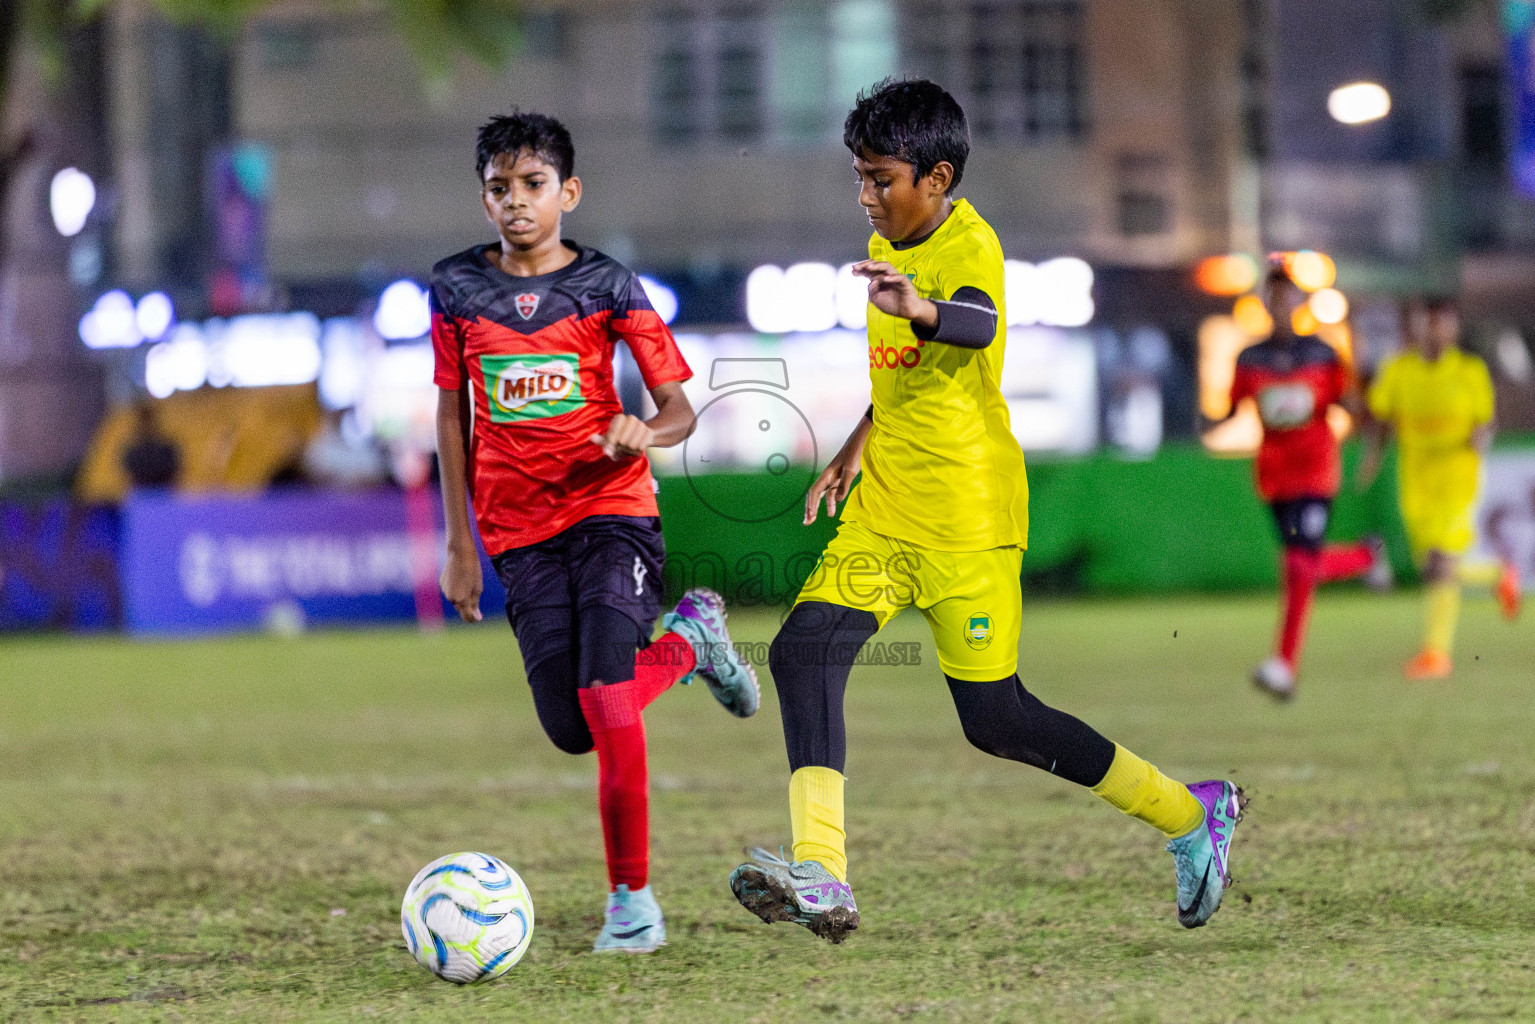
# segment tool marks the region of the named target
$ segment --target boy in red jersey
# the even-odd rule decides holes
[[[478,133],[477,162],[484,211],[499,235],[499,245],[477,245],[435,265],[431,285],[438,441],[449,548],[441,589],[465,620],[478,621],[483,582],[467,510],[471,495],[480,534],[507,593],[506,613],[517,637],[540,723],[555,745],[568,753],[598,752],[599,798],[610,884],[607,913],[594,951],[651,952],[665,942],[665,922],[648,883],[648,771],[642,710],[674,683],[701,673],[718,701],[740,718],[754,714],[760,701],[755,674],[730,648],[722,600],[710,590],[692,589],[663,621],[667,633],[649,641],[658,614],[664,549],[646,448],[675,446],[691,433],[696,419],[681,386],[692,374],[633,272],[597,251],[561,239],[561,219],[582,197],[569,134],[557,120],[540,114],[515,113],[489,121]],[[658,411],[647,421],[624,413],[614,388],[613,357],[619,340],[628,346]]]
[[[1265,431],[1255,464],[1257,491],[1274,513],[1284,550],[1281,570],[1284,598],[1276,653],[1254,670],[1254,684],[1281,700],[1292,698],[1295,692],[1298,663],[1314,590],[1319,584],[1372,573],[1376,577],[1387,571],[1382,544],[1376,539],[1341,545],[1324,545],[1332,501],[1341,485],[1341,449],[1328,424],[1327,413],[1331,405],[1357,404],[1351,393],[1351,376],[1335,349],[1319,339],[1295,334],[1292,317],[1307,298],[1281,265],[1275,265],[1266,279],[1267,303],[1274,327],[1270,339],[1245,349],[1238,358],[1231,394],[1232,410],[1244,399],[1253,398]]]

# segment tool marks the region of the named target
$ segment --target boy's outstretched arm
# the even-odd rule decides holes
[[[810,525],[816,520],[821,499],[824,494],[828,516],[836,516],[838,503],[845,500],[861,468],[861,454],[868,435],[873,426],[872,405],[856,425],[844,444],[815,482],[807,493],[804,525]]]
[[[467,505],[467,468],[465,438],[462,417],[464,411],[460,391],[440,388],[436,421],[440,477],[444,506],[447,541],[447,559],[439,584],[443,593],[465,621],[477,622],[482,620],[479,604],[483,588],[483,579]]]
[[[591,441],[601,447],[610,459],[617,460],[643,454],[650,447],[672,447],[684,441],[696,428],[696,416],[680,382],[661,383],[649,391],[657,410],[656,415],[647,421],[625,413],[615,416],[604,434],[592,434]]]

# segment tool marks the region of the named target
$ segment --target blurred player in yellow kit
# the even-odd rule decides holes
[[[1368,393],[1368,405],[1375,420],[1359,482],[1366,488],[1377,475],[1388,431],[1395,431],[1400,451],[1398,478],[1401,511],[1414,556],[1422,568],[1426,586],[1425,632],[1422,650],[1405,667],[1406,676],[1413,680],[1447,678],[1452,672],[1452,651],[1463,583],[1494,588],[1506,618],[1516,617],[1521,601],[1520,579],[1512,563],[1464,558],[1475,538],[1474,511],[1480,485],[1481,459],[1493,434],[1494,395],[1489,370],[1480,358],[1458,348],[1459,318],[1453,303],[1442,299],[1428,302],[1415,322],[1416,347],[1385,362]]]

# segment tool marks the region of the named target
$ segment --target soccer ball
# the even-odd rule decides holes
[[[442,979],[461,984],[479,983],[501,976],[518,963],[528,948],[534,927],[534,904],[521,877],[501,860],[484,854],[468,852],[441,857],[420,870],[408,887],[401,908],[402,932],[412,955],[423,966]]]

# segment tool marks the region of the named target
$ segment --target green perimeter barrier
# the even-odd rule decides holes
[[[1196,445],[1170,445],[1148,460],[1129,460],[1105,453],[1075,460],[1032,459],[1027,467],[1030,487],[1030,545],[1024,560],[1023,583],[1029,592],[1126,594],[1177,591],[1226,591],[1277,586],[1279,545],[1270,514],[1253,490],[1251,458],[1214,458]],[[661,478],[659,499],[668,546],[667,585],[674,594],[692,585],[711,585],[739,604],[783,604],[793,598],[836,526],[823,515],[811,528],[802,526],[803,488],[811,478],[808,471],[783,474],[716,474]],[[1366,494],[1357,493],[1351,484],[1361,448],[1354,442],[1345,446],[1346,482],[1336,501],[1329,536],[1349,540],[1371,533],[1383,535],[1400,579],[1416,578],[1396,503],[1394,450],[1389,453],[1379,478]]]

